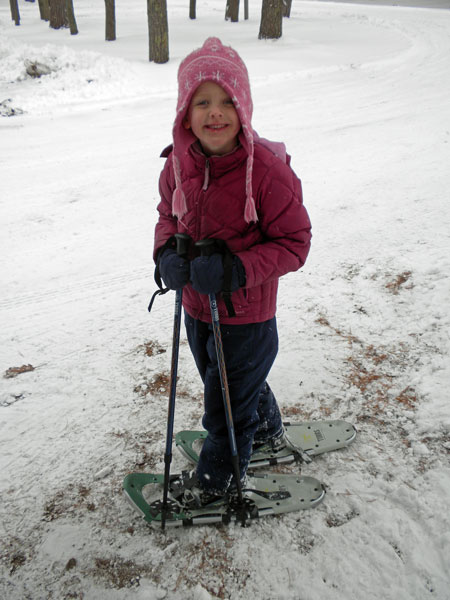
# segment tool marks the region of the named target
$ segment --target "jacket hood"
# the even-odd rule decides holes
[[[252,196],[252,174],[254,158],[254,145],[255,135],[251,123],[253,108],[248,72],[244,63],[236,51],[228,46],[224,46],[218,38],[210,37],[205,42],[202,47],[194,51],[185,58],[179,66],[178,75],[178,91],[177,112],[173,127],[173,153],[172,157],[175,177],[175,189],[173,193],[172,204],[173,214],[180,219],[187,211],[185,196],[182,188],[181,173],[191,145],[196,142],[197,138],[190,129],[184,129],[183,120],[187,113],[191,99],[199,85],[207,81],[211,81],[221,86],[232,99],[241,123],[241,130],[239,134],[239,140],[247,154],[246,177],[245,185],[246,193],[246,200],[244,217],[247,222],[258,221],[254,200]]]

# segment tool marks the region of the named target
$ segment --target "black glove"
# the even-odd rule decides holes
[[[191,262],[190,269],[190,275],[192,287],[198,292],[202,294],[218,293],[223,290],[224,278],[224,268],[221,254],[216,253],[209,256],[201,256],[196,258]],[[231,292],[245,285],[246,278],[244,266],[241,261],[237,256],[233,256],[233,261],[231,283]]]
[[[176,250],[168,248],[162,252],[158,258],[158,265],[161,276],[168,288],[175,290],[182,288],[188,283],[190,275],[190,262],[177,254]]]

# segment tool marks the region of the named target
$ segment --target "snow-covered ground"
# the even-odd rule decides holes
[[[197,21],[187,19],[187,1],[169,2],[170,62],[165,65],[148,64],[145,2],[117,0],[117,42],[104,42],[103,1],[78,0],[74,3],[80,34],[51,30],[38,17],[38,3],[20,2],[22,26],[12,25],[7,0],[0,0],[0,97],[1,107],[0,128],[0,180],[2,281],[0,366],[1,570],[0,597],[6,600],[82,598],[86,600],[221,599],[238,600],[450,599],[449,330],[450,214],[448,203],[450,152],[450,10],[296,1],[280,41],[258,42],[259,8],[251,6],[251,20],[234,24],[223,21],[223,1],[199,3]],[[285,415],[292,419],[344,418],[355,423],[360,433],[353,447],[319,458],[301,470],[327,484],[326,499],[317,509],[254,522],[250,528],[214,526],[163,532],[147,527],[124,500],[120,485],[126,473],[135,470],[162,472],[174,295],[158,298],[151,316],[145,310],[154,287],[151,257],[161,150],[169,141],[176,100],[176,70],[181,58],[213,33],[237,48],[247,63],[251,76],[255,107],[254,127],[265,137],[285,141],[304,186],[305,203],[313,221],[313,247],[305,269],[281,281],[278,314],[281,348],[270,379]],[[180,359],[176,428],[198,428],[201,417],[201,386],[183,334]],[[52,72],[38,79],[26,76],[25,61],[44,63]],[[175,451],[173,471],[188,467],[186,461]],[[9,370],[25,365],[35,368],[20,374]]]

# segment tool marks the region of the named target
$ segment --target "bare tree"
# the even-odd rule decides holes
[[[11,17],[13,21],[14,21],[16,26],[20,26],[20,16],[18,4],[18,0],[10,0]]]
[[[66,6],[65,6],[68,23],[70,30],[71,35],[75,35],[78,34],[78,30],[76,21],[75,16],[73,4],[73,0],[66,0]]]
[[[116,40],[116,29],[115,6],[115,0],[105,0],[105,41],[112,41]]]
[[[190,0],[189,7],[189,18],[192,19],[196,19],[196,0]]]
[[[260,28],[258,38],[261,39],[279,39],[282,35],[282,6],[283,0],[263,0],[262,5]]]
[[[227,0],[226,4],[225,19],[226,20],[231,20],[231,22],[238,22],[239,20],[239,0]]]
[[[292,0],[283,0],[283,17],[287,17],[288,18],[290,17],[292,2]]]
[[[166,63],[169,59],[169,39],[168,28],[167,7],[166,0],[147,0],[148,25],[149,33],[149,60],[159,64]]]
[[[40,16],[41,20],[48,21],[49,21],[49,0],[39,0],[39,6]]]
[[[54,29],[59,29],[65,26],[65,0],[49,0],[50,10],[50,27]]]

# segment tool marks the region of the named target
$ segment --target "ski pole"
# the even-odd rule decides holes
[[[209,293],[209,299],[214,338],[217,358],[227,427],[230,446],[232,464],[236,481],[239,506],[244,506],[240,475],[239,458],[233,421],[231,405],[222,340],[217,303],[215,293]],[[209,256],[214,253],[215,240],[209,239],[204,239],[195,244],[200,250],[202,256]],[[242,523],[245,524],[245,510],[243,510],[241,515]]]
[[[170,479],[170,467],[172,459],[172,444],[174,424],[177,374],[181,323],[181,317],[182,299],[183,289],[176,290],[173,329],[171,368],[168,409],[166,441],[164,460],[165,468],[164,473],[163,496],[161,515],[161,526],[164,531],[165,526],[169,485]],[[191,239],[189,235],[185,234],[175,233],[177,254],[181,257],[186,257]]]

